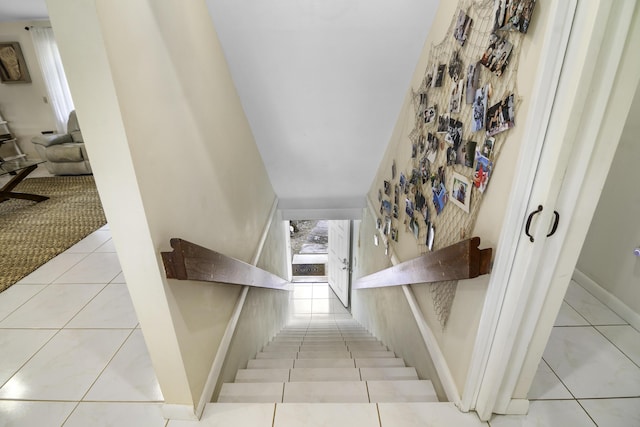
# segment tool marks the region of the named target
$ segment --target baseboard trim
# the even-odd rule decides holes
[[[165,419],[174,420],[186,420],[190,421],[193,420],[197,421],[199,418],[196,414],[194,406],[185,404],[184,405],[176,404],[162,404],[162,414]]]
[[[461,403],[461,397],[449,366],[435,335],[425,318],[415,298],[410,286],[405,285],[401,287],[415,321],[417,325],[424,343],[431,358],[439,381],[446,396],[448,401],[455,405],[458,409],[468,412],[463,410]],[[389,247],[389,256],[392,264],[396,265],[401,262],[390,245]],[[367,196],[367,206],[372,217],[376,218],[376,212],[373,206],[373,202]],[[387,236],[382,233],[381,230],[377,230],[383,245],[387,245]]]
[[[526,415],[528,412],[530,403],[528,399],[511,399],[507,407],[506,411],[504,415]]]
[[[640,330],[640,314],[634,311],[621,300],[598,284],[598,283],[576,268],[571,278],[584,288],[628,323],[637,330]]]
[[[422,337],[435,369],[448,401],[452,403],[461,410],[461,398],[445,357],[432,330],[428,324],[421,311],[410,286],[401,286]]]

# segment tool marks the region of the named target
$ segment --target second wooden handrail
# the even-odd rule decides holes
[[[365,276],[354,281],[352,289],[358,289],[395,286],[466,279],[489,273],[492,254],[492,249],[479,249],[480,237],[473,237],[442,249],[427,253],[419,257],[388,268],[384,270]]]
[[[170,243],[174,252],[161,252],[167,278],[182,280],[192,280],[243,285],[283,290],[291,290],[290,282],[262,269],[212,250],[203,247],[179,238],[171,238]]]

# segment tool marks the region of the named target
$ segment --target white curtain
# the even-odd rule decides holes
[[[47,89],[49,103],[53,110],[56,120],[57,131],[61,133],[66,132],[66,126],[69,114],[74,108],[59,52],[51,27],[37,27],[33,26],[30,30],[36,53]]]

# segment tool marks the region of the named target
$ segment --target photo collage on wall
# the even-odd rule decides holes
[[[421,250],[434,250],[434,242],[452,240],[436,238],[436,229],[451,232],[449,217],[464,218],[477,212],[477,206],[488,187],[501,145],[505,138],[504,133],[516,125],[515,116],[518,98],[514,92],[516,71],[514,65],[519,55],[520,40],[528,30],[536,0],[495,0],[490,9],[481,10],[476,0],[460,0],[447,37],[441,44],[432,48],[421,85],[413,94],[415,116],[414,127],[408,136],[408,144],[403,148],[402,142],[397,153],[398,159],[408,158],[407,164],[394,161],[378,193],[379,209],[378,228],[391,242],[396,242],[406,234],[414,236]],[[475,30],[476,26],[487,30]]]

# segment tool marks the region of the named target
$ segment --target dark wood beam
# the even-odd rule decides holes
[[[492,248],[479,250],[480,237],[473,237],[442,249],[427,253],[419,257],[358,279],[354,281],[353,288],[358,289],[394,286],[466,279],[489,273],[492,254]]]
[[[290,283],[284,279],[257,267],[179,238],[173,238],[169,241],[174,252],[161,252],[167,278],[172,279],[201,281],[242,285],[283,290],[290,290]]]

